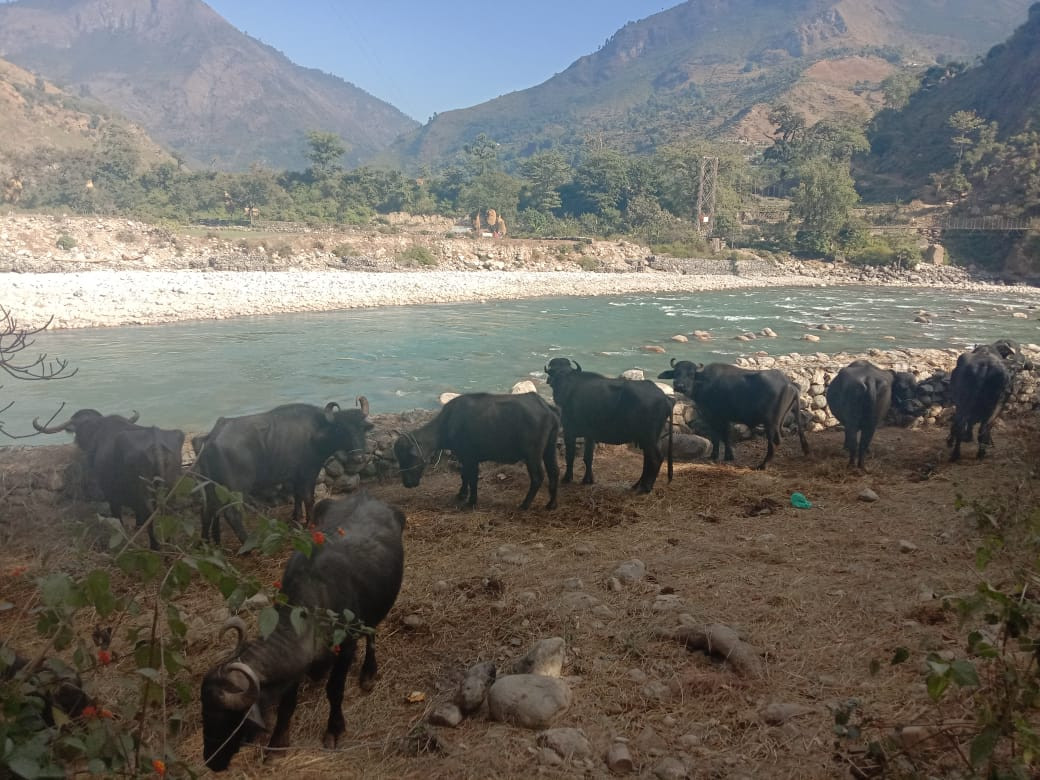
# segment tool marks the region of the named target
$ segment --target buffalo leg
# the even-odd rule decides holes
[[[561,482],[568,483],[572,482],[573,476],[573,467],[576,451],[576,437],[565,430],[564,440],[565,446],[565,471]]]
[[[460,463],[464,485],[464,489],[468,483],[468,506],[475,507],[477,500],[477,483],[479,475],[479,461],[473,460],[465,460]]]
[[[758,470],[765,470],[773,458],[775,453],[775,446],[774,441],[779,438],[778,431],[776,432],[769,430],[767,425],[766,435],[767,443],[767,452],[763,461],[755,468]],[[732,458],[727,457],[728,460]]]
[[[583,449],[583,458],[585,466],[585,471],[582,484],[594,484],[593,464],[596,442],[590,438],[586,436],[584,440]]]
[[[467,486],[468,486],[467,480],[464,472],[461,472],[461,485],[456,497],[456,500],[460,503],[465,502],[468,496]]]
[[[154,525],[153,512],[146,509],[136,511],[136,528],[140,529],[143,525],[147,524],[150,548],[155,551],[160,548],[155,534]]]
[[[643,445],[643,470],[640,479],[632,486],[632,490],[641,493],[651,493],[663,461],[657,442],[647,443]]]
[[[378,666],[375,648],[375,640],[373,635],[366,635],[365,642],[365,655],[359,676],[359,688],[366,693],[373,691],[378,673]]]
[[[948,438],[948,444],[952,444],[952,449],[950,457],[950,462],[955,462],[959,460],[961,456],[961,452],[962,434],[960,421],[955,417],[951,427],[951,432]]]
[[[289,744],[289,731],[291,723],[291,719],[296,707],[299,686],[298,682],[291,685],[286,691],[279,702],[276,721],[268,746],[270,748],[286,748]],[[265,760],[269,758],[274,754],[267,754]]]
[[[529,508],[534,497],[537,493],[544,481],[544,477],[543,464],[540,456],[531,454],[527,459],[526,464],[530,482],[528,491],[520,506],[521,509],[525,510]]]
[[[346,677],[355,652],[356,642],[352,641],[344,644],[331,669],[326,687],[326,693],[329,705],[329,716],[326,732],[323,739],[323,747],[328,748],[335,748],[339,738],[345,731],[345,723],[342,708],[342,703]]]
[[[847,452],[849,456],[849,466],[854,466],[856,454],[858,448],[857,437],[857,430],[852,425],[846,425],[844,435],[844,448]]]
[[[549,440],[543,452],[543,464],[548,477],[549,489],[549,501],[546,506],[546,509],[551,510],[556,508],[557,504],[557,495],[559,479],[559,467],[556,450],[556,437],[554,433]]]
[[[735,460],[731,442],[732,426],[727,422],[721,430],[721,436],[725,451],[724,460],[728,462]]]
[[[864,469],[864,460],[866,455],[869,450],[875,432],[875,428],[873,422],[868,422],[860,433],[858,452],[858,458],[857,465],[860,469]]]

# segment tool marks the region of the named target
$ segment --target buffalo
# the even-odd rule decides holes
[[[206,673],[201,688],[204,762],[213,771],[224,771],[245,740],[251,741],[267,729],[264,712],[276,706],[277,716],[268,747],[286,748],[299,685],[306,674],[316,681],[328,676],[326,690],[330,713],[323,742],[326,748],[333,748],[345,729],[342,707],[345,680],[356,652],[358,633],[365,634],[366,648],[359,683],[363,690],[372,689],[378,670],[375,654],[374,630],[392,608],[402,584],[404,557],[402,534],[406,519],[399,510],[362,492],[344,499],[320,501],[314,512],[322,535],[309,556],[296,551],[285,568],[281,588],[287,602],[277,605],[279,621],[268,637],[244,642],[244,623],[233,617],[224,627],[236,631],[239,640],[233,654]],[[331,613],[352,624],[346,638],[336,646],[335,632],[344,628],[325,619]],[[299,607],[307,610],[301,622]]]
[[[79,717],[87,706],[92,705],[92,700],[84,690],[81,678],[74,670],[58,659],[41,657],[33,662],[0,642],[0,683],[15,682],[21,691],[26,691],[28,700],[34,700],[30,706],[39,706],[39,726],[54,727],[56,719],[61,720],[61,713],[70,718]]]
[[[228,490],[250,494],[283,483],[291,487],[294,500],[293,521],[299,523],[302,505],[307,523],[313,522],[314,492],[318,476],[324,463],[335,454],[345,463],[358,466],[365,461],[365,433],[374,426],[367,419],[369,408],[367,400],[363,396],[357,400],[360,408],[343,411],[335,402],[330,402],[324,409],[305,403],[286,404],[267,412],[234,418],[221,418],[202,441],[195,469],[207,481],[202,519],[202,537],[220,544],[220,522],[214,522],[219,504],[215,485],[222,485]],[[229,506],[225,513],[229,523],[241,542],[246,540],[246,533],[237,508]]]
[[[416,487],[430,458],[441,450],[450,450],[460,462],[462,483],[457,498],[472,507],[476,504],[479,463],[486,461],[505,463],[525,462],[530,480],[529,488],[520,508],[527,510],[547,475],[549,484],[548,510],[556,507],[559,476],[556,448],[561,419],[555,409],[535,393],[504,395],[473,393],[458,396],[449,401],[433,420],[412,432],[402,434],[393,445],[404,487]]]
[[[962,442],[972,442],[974,425],[979,424],[977,458],[984,458],[987,446],[992,446],[992,427],[1003,406],[1011,387],[1012,374],[1005,360],[1002,341],[996,344],[976,346],[973,351],[960,354],[950,378],[950,399],[956,408],[947,444],[952,447],[950,458],[954,462],[960,459]]]
[[[749,370],[727,364],[715,363],[707,365],[671,360],[671,369],[658,374],[660,379],[672,379],[674,389],[691,399],[707,426],[712,444],[711,459],[718,461],[720,453],[719,442],[723,442],[726,462],[734,459],[730,438],[730,423],[741,423],[753,428],[758,425],[764,425],[767,442],[767,454],[758,469],[765,469],[774,456],[775,448],[781,441],[781,429],[787,415],[792,412],[804,455],[809,453],[809,446],[804,433],[800,411],[800,390],[788,377],[778,370]]]
[[[552,389],[554,401],[561,411],[565,447],[566,465],[563,482],[572,481],[577,437],[584,438],[583,454],[585,466],[583,484],[594,484],[593,460],[596,443],[622,444],[635,443],[643,450],[643,469],[639,479],[631,489],[645,494],[652,491],[663,461],[660,440],[664,425],[669,423],[673,405],[671,399],[652,381],[607,378],[597,373],[583,371],[581,365],[566,358],[554,358],[545,367],[548,383]],[[673,477],[672,428],[669,424],[668,479]]]
[[[184,432],[136,425],[136,411],[129,419],[118,415],[104,416],[94,409],[81,409],[60,425],[44,426],[35,418],[32,424],[37,431],[49,434],[67,431],[74,434],[76,444],[85,454],[89,474],[109,504],[111,516],[121,518],[123,505],[134,511],[138,529],[147,522],[150,543],[153,549],[159,547],[150,518],[154,511],[155,482],[161,482],[171,489],[181,476],[181,455],[184,442]]]
[[[844,447],[849,453],[849,464],[863,468],[865,457],[877,427],[882,424],[893,401],[901,406],[912,398],[916,384],[912,374],[881,369],[868,360],[856,360],[841,369],[829,384],[826,393],[828,407],[845,429]]]

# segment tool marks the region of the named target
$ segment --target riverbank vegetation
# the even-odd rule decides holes
[[[896,73],[883,84],[889,108],[877,117],[842,115],[812,124],[792,105],[774,104],[768,116],[775,129],[772,143],[764,146],[692,139],[660,146],[644,154],[625,154],[590,141],[582,150],[536,149],[522,159],[501,160],[495,139],[478,134],[455,159],[436,169],[414,173],[370,167],[343,169],[348,143],[333,133],[311,131],[304,142],[309,166],[303,171],[275,171],[256,164],[246,173],[192,170],[175,160],[145,163],[137,141],[120,125],[107,126],[95,147],[72,151],[39,150],[0,158],[5,201],[18,208],[216,224],[252,224],[259,220],[358,225],[392,212],[449,216],[468,226],[474,214],[494,207],[516,237],[633,236],[656,252],[690,256],[708,253],[712,237],[734,246],[881,265],[909,266],[920,260],[918,228],[936,225],[931,241],[942,231],[935,214],[1028,220],[1040,215],[1040,143],[1026,116],[1005,127],[972,108],[981,84],[999,74],[1040,22],[1036,13],[1014,38],[973,69],[956,63]],[[954,262],[973,263],[1028,276],[1039,268],[1040,244],[1031,234],[994,231],[943,236]],[[928,139],[913,133],[922,113],[927,116]],[[909,159],[906,149],[925,150]]]

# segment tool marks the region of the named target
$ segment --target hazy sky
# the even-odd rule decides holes
[[[527,0],[523,2],[457,2],[453,0],[264,0],[207,0],[208,4],[236,27],[283,52],[296,63],[340,76],[423,123],[434,113],[475,105],[500,95],[539,84],[567,67],[579,57],[596,51],[619,27],[679,4],[682,0]]]

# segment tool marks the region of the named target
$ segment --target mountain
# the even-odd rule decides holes
[[[42,148],[62,152],[90,150],[97,147],[107,132],[116,127],[133,142],[143,164],[173,160],[170,156],[141,129],[98,102],[75,96],[5,60],[0,59],[0,136],[3,140],[0,160],[20,158]]]
[[[953,167],[958,153],[950,140],[955,133],[949,125],[949,118],[958,111],[973,111],[986,121],[997,123],[997,140],[1004,140],[1030,127],[1040,131],[1040,2],[1030,7],[1028,20],[1006,41],[991,48],[981,63],[951,78],[944,78],[915,93],[901,111],[885,111],[877,116],[870,133],[872,153],[864,162],[862,177],[866,185],[881,197],[890,196],[884,182],[908,189],[927,185],[929,174]]]
[[[932,62],[937,58],[970,58],[1005,38],[1024,17],[1030,0],[993,0],[984,4],[974,0],[690,0],[618,30],[603,46],[540,85],[505,95],[475,107],[439,114],[421,128],[399,139],[382,159],[397,164],[418,165],[449,159],[480,132],[498,142],[504,160],[550,146],[575,147],[590,140],[637,153],[688,137],[742,138],[766,142],[773,128],[765,118],[771,104],[788,100],[811,120],[837,113],[874,114],[881,106],[880,81],[904,64]]]
[[[200,0],[21,0],[0,5],[0,56],[72,90],[75,94],[96,98],[141,124],[155,138],[196,165],[241,170],[258,161],[271,167],[305,168],[305,134],[309,129],[338,133],[348,145],[347,162],[354,165],[370,157],[417,123],[389,104],[336,77],[296,65],[278,51],[240,32]]]

